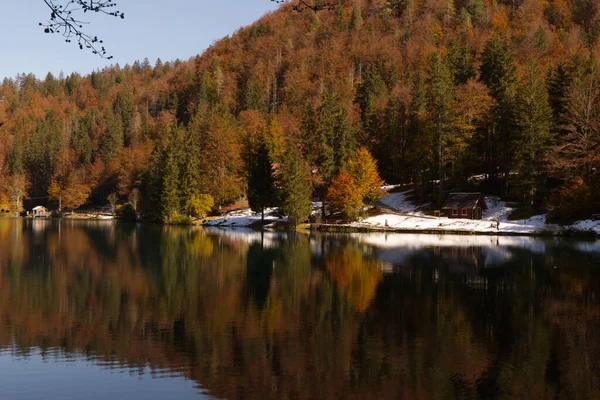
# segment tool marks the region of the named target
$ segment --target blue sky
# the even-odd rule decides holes
[[[42,80],[48,72],[58,75],[62,70],[66,75],[74,71],[85,74],[113,63],[125,64],[148,57],[152,65],[159,56],[164,61],[178,59],[185,60],[201,52],[217,40],[254,21],[277,6],[269,0],[115,0],[119,10],[126,13],[125,21],[93,14],[87,32],[104,39],[105,46],[114,59],[106,61],[88,51],[80,51],[74,43],[66,44],[61,36],[44,34],[38,24],[47,20],[49,14],[43,0],[13,0],[2,3],[3,20],[0,38],[0,78],[13,77],[18,73],[33,73]]]

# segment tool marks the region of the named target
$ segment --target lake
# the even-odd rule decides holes
[[[118,224],[105,222],[0,219],[0,397],[10,399],[318,399],[541,398],[577,399],[600,398],[600,242],[551,238],[390,234],[304,234]]]

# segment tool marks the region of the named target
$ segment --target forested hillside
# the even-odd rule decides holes
[[[581,218],[596,210],[600,178],[596,169],[600,161],[600,6],[596,0],[358,0],[341,2],[332,10],[295,12],[289,4],[216,43],[203,54],[184,62],[143,62],[109,68],[88,75],[47,76],[42,81],[28,74],[4,80],[0,90],[0,209],[19,210],[24,198],[49,198],[64,209],[75,209],[85,204],[102,205],[113,191],[121,202],[129,200],[150,218],[165,219],[187,207],[192,214],[211,195],[215,209],[232,203],[248,194],[255,209],[303,196],[309,180],[315,195],[322,195],[356,149],[363,146],[376,158],[382,178],[389,183],[413,183],[424,200],[440,200],[446,190],[468,188],[472,176],[482,176],[482,189],[516,199],[534,208],[549,207],[557,219]],[[274,188],[289,192],[260,198]]]

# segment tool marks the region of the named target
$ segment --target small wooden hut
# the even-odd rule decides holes
[[[442,209],[448,218],[456,218],[475,219],[479,220],[482,219],[483,210],[487,210],[487,206],[484,197],[481,193],[450,193],[443,206]]]
[[[32,213],[33,218],[47,218],[51,216],[51,212],[46,208],[42,206],[37,206],[33,208]]]

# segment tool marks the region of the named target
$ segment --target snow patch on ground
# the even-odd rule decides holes
[[[571,229],[581,231],[592,231],[596,233],[598,235],[600,235],[600,220],[582,220],[584,221],[579,221],[570,226]]]
[[[406,197],[413,192],[411,190],[402,192],[389,194],[380,200],[380,204],[397,213],[381,213],[350,225],[357,227],[376,228],[386,228],[400,230],[423,231],[446,231],[484,233],[538,234],[544,232],[559,232],[564,229],[568,229],[580,231],[593,231],[600,236],[600,221],[580,221],[573,225],[566,227],[546,223],[546,215],[537,215],[527,219],[509,221],[508,218],[514,209],[504,201],[492,196],[486,197],[486,203],[488,208],[484,213],[482,220],[456,219],[444,217],[434,217],[425,215]]]
[[[262,217],[260,213],[255,213],[250,209],[243,209],[241,210],[231,211],[223,216],[211,219],[204,222],[203,225],[207,226],[230,227],[247,227],[257,223],[261,222]],[[287,220],[278,216],[276,208],[269,208],[265,210],[264,221],[269,223],[280,222],[284,222]]]
[[[546,215],[537,215],[527,219],[510,221],[507,219],[513,210],[511,206],[497,197],[490,196],[485,198],[488,209],[484,212],[482,220],[457,219],[427,216],[408,198],[414,191],[408,190],[403,192],[391,193],[383,197],[378,204],[390,211],[372,216],[349,225],[356,227],[416,231],[450,231],[457,232],[519,234],[538,234],[544,232],[559,232],[566,229],[583,232],[590,231],[600,235],[600,221],[589,220],[581,221],[569,226],[561,226],[546,223]],[[247,227],[261,222],[261,215],[253,212],[249,209],[245,209],[230,212],[223,216],[204,221],[204,226],[227,227]],[[276,208],[265,209],[265,225],[269,226],[279,222],[287,222],[287,219],[279,216]],[[312,202],[313,213],[320,213],[321,202]]]
[[[417,207],[411,201],[407,199],[407,195],[414,192],[413,190],[408,190],[401,192],[395,193],[391,193],[385,196],[380,200],[380,204],[384,206],[400,213],[404,213],[414,215],[423,215],[423,212],[417,211]]]

